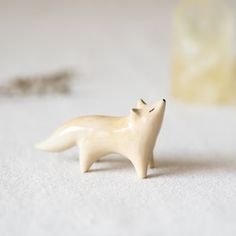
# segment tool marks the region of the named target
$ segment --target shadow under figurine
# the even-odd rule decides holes
[[[166,105],[165,99],[155,103],[147,104],[141,99],[137,102],[137,108],[133,108],[128,116],[120,117],[94,115],[92,116],[84,116],[68,121],[57,129],[49,138],[35,146],[37,148],[44,151],[55,152],[60,152],[70,148],[76,145],[79,147],[80,155],[80,168],[82,172],[87,172],[93,163],[105,156],[112,153],[118,153],[128,158],[134,166],[139,178],[145,178],[147,175],[147,167],[154,168],[153,151],[157,137],[161,127]]]

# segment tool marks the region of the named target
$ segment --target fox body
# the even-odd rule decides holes
[[[153,167],[154,163],[153,158],[153,151],[158,134],[161,127],[165,109],[166,100],[151,104],[146,104],[142,99],[137,102],[137,108],[133,108],[128,116],[121,117],[103,116],[96,115],[92,116],[83,116],[69,121],[61,126],[46,140],[36,145],[36,148],[46,151],[57,152],[63,151],[76,145],[79,147],[80,155],[80,168],[82,172],[87,172],[93,163],[108,154],[114,153],[118,153],[128,158],[135,167],[138,177],[143,178],[147,176],[147,166]]]

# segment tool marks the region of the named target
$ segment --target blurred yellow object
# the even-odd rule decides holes
[[[174,33],[172,71],[172,94],[175,97],[194,102],[213,103],[236,103],[236,73],[233,73],[234,65],[233,39],[234,35],[234,18],[229,8],[223,1],[217,0],[182,0],[176,9],[174,20]]]

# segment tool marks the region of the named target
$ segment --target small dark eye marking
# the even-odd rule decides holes
[[[146,104],[146,103],[142,98],[141,101],[145,106]]]
[[[154,108],[149,111],[150,112],[151,112],[156,109]]]

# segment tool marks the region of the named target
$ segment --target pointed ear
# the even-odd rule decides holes
[[[142,108],[146,105],[148,104],[142,99],[139,99],[136,106],[138,108]]]
[[[134,116],[140,116],[141,114],[141,109],[133,108],[131,111],[131,115]]]

